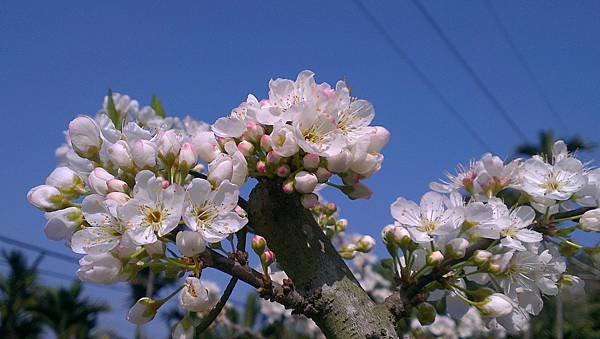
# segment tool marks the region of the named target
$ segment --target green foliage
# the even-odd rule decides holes
[[[113,98],[113,93],[111,89],[109,89],[107,95],[107,112],[109,117],[114,124],[116,129],[121,130],[122,128],[123,117],[121,113],[117,111]]]
[[[158,116],[165,119],[166,113],[162,104],[156,95],[153,95],[152,98],[152,107],[155,112],[157,115]]]

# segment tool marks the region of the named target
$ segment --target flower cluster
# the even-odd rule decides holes
[[[124,95],[112,94],[105,98],[102,109],[94,117],[80,116],[70,122],[65,144],[56,151],[60,164],[47,178],[46,183],[30,190],[27,197],[33,205],[46,212],[47,222],[45,232],[50,239],[65,241],[75,253],[83,254],[77,274],[81,280],[97,283],[108,284],[133,278],[140,269],[154,265],[157,270],[164,269],[156,258],[162,258],[163,265],[174,258],[165,257],[166,246],[173,242],[183,258],[194,258],[205,250],[208,245],[219,243],[245,226],[247,222],[245,212],[238,206],[239,188],[247,179],[247,170],[244,157],[237,151],[226,153],[227,144],[207,143],[206,140],[215,140],[207,124],[187,118],[182,121],[174,118],[165,118],[161,106],[139,108],[138,102]],[[186,280],[180,295],[180,303],[186,310],[199,311],[209,306],[206,290],[197,276],[190,276]],[[129,320],[140,322],[151,320],[161,303],[150,299],[143,299],[130,311]],[[209,172],[205,179],[191,176],[189,171],[202,172],[205,167],[201,162],[208,163]]]
[[[345,81],[339,81],[333,89],[328,83],[317,84],[311,71],[302,71],[295,80],[280,79],[270,80],[268,99],[259,100],[252,94],[226,117],[218,119],[212,126],[215,137],[221,143],[231,143],[231,152],[240,152],[246,158],[249,176],[257,178],[280,178],[283,190],[287,193],[298,192],[304,195],[302,201],[305,207],[313,207],[317,200],[314,192],[318,184],[326,183],[338,188],[352,199],[369,198],[372,192],[360,181],[380,170],[383,158],[380,152],[389,140],[389,133],[385,128],[369,126],[375,116],[373,106],[367,101],[353,97]],[[341,178],[342,184],[329,182],[334,174]]]
[[[448,175],[448,182],[430,184],[433,191],[426,193],[418,204],[400,197],[390,207],[395,223],[384,228],[382,237],[395,262],[397,278],[407,284],[419,284],[425,276],[442,269],[449,273],[423,286],[428,301],[416,307],[418,317],[425,326],[435,319],[435,309],[426,305],[444,299],[447,313],[455,319],[461,319],[470,308],[476,308],[490,329],[500,326],[511,334],[525,329],[529,315],[538,315],[543,305],[543,297],[557,295],[561,287],[575,287],[583,282],[577,277],[565,274],[566,266],[563,257],[578,254],[582,248],[569,237],[575,230],[598,231],[598,204],[600,197],[598,170],[590,170],[572,154],[568,153],[564,142],[557,141],[550,157],[534,156],[528,160],[519,159],[506,163],[497,156],[486,154],[467,168],[461,166],[458,175]]]
[[[316,84],[313,72],[303,71],[296,80],[277,79],[270,82],[268,99],[259,101],[252,94],[228,116],[219,119],[211,126],[188,117],[182,120],[166,116],[162,105],[155,97],[151,106],[141,107],[138,102],[125,95],[109,92],[96,116],[78,116],[69,123],[65,144],[56,150],[59,166],[48,176],[45,184],[31,189],[27,196],[30,203],[45,212],[47,220],[45,232],[49,239],[64,241],[75,253],[83,254],[77,274],[81,280],[105,284],[133,279],[140,270],[146,268],[183,275],[190,272],[180,290],[180,305],[187,311],[200,312],[210,307],[207,291],[200,279],[202,265],[199,256],[209,248],[222,250],[221,242],[230,239],[248,223],[246,213],[238,204],[240,188],[251,176],[260,180],[275,179],[286,193],[298,192],[305,208],[321,208],[316,192],[327,184],[340,189],[352,199],[370,197],[370,191],[361,181],[379,170],[383,159],[380,151],[390,137],[385,128],[369,126],[374,116],[372,104],[352,97],[349,88],[342,80],[333,88],[326,83]],[[127,317],[133,322],[143,323],[151,320],[165,301],[146,298],[138,301]],[[275,254],[259,244],[256,250],[269,280],[268,268],[275,260]],[[359,250],[367,253],[374,245],[371,237]],[[332,211],[326,211],[327,225],[335,218]],[[330,182],[335,173],[341,178],[341,183]],[[334,220],[341,232],[346,222]]]

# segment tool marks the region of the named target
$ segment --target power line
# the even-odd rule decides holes
[[[72,282],[77,279],[73,276],[62,273],[44,269],[36,268],[35,270],[38,274],[66,281]],[[85,285],[90,286],[101,288],[124,293],[128,293],[128,291],[119,288],[115,286],[111,286],[89,283],[86,282]],[[0,261],[0,265],[7,266],[11,266],[4,260]]]
[[[459,123],[477,142],[486,152],[492,149],[483,139],[475,129],[471,127],[469,123],[446,98],[440,91],[433,82],[417,65],[392,37],[385,28],[371,12],[358,0],[353,0],[353,1],[367,20],[374,26],[385,41],[389,44],[392,49],[411,69],[417,76],[456,119]]]
[[[430,13],[427,10],[418,0],[412,0],[412,1],[419,11],[436,32],[476,84],[500,114],[513,131],[522,138],[524,142],[527,142],[527,137],[516,123],[510,116],[490,90],[479,77],[463,56],[437,23]]]
[[[24,242],[19,240],[14,239],[0,235],[0,242],[2,242],[29,250],[34,251],[45,254],[47,256],[51,257],[68,262],[73,263],[78,263],[79,261],[77,258],[58,252],[51,250],[46,249],[42,247]]]
[[[510,47],[513,53],[521,65],[525,70],[533,86],[540,96],[551,114],[561,126],[565,127],[567,126],[558,112],[552,104],[549,97],[547,96],[534,72],[512,38],[507,28],[503,23],[493,6],[490,0],[486,0],[484,3],[494,20],[497,26]]]

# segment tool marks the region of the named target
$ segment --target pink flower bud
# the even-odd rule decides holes
[[[320,159],[319,155],[311,153],[307,153],[303,158],[303,166],[308,169],[316,169],[319,165]]]
[[[246,157],[250,157],[254,150],[254,148],[253,144],[248,141],[244,140],[237,145],[238,150]]]
[[[288,181],[284,183],[282,187],[283,192],[287,194],[290,194],[294,192],[294,182],[292,181]]]
[[[264,161],[258,161],[256,165],[256,168],[258,172],[263,174],[267,172],[267,167]]]
[[[301,202],[304,208],[310,209],[317,205],[318,201],[318,197],[317,195],[313,193],[308,193],[310,194],[305,194],[301,196]]]
[[[266,135],[261,136],[260,141],[260,145],[263,150],[267,152],[271,151],[272,149],[272,145],[271,138],[270,136],[265,134]]]
[[[266,160],[268,164],[278,164],[281,160],[281,156],[272,151],[270,153],[269,151],[266,157]]]
[[[252,247],[256,254],[260,255],[265,251],[266,245],[266,241],[263,237],[255,234],[251,242]]]
[[[107,182],[112,179],[114,179],[114,176],[101,167],[97,167],[89,174],[88,179],[88,184],[92,191],[98,194],[105,195],[109,192]]]
[[[334,203],[330,202],[325,205],[325,213],[329,215],[330,215],[336,212],[337,210],[337,205]]]
[[[332,173],[325,168],[323,167],[319,167],[315,172],[315,174],[317,177],[319,183],[323,183],[328,181],[331,178],[332,174]]]
[[[129,201],[131,199],[130,198],[127,194],[120,192],[111,192],[106,195],[107,200],[108,199],[117,202],[117,204],[122,205],[123,205]]]
[[[246,131],[243,135],[243,138],[249,141],[255,142],[259,140],[264,135],[264,131],[263,127],[259,124],[251,121],[252,122],[248,122]]]
[[[178,162],[181,168],[182,167],[186,168],[190,168],[193,166],[197,163],[197,156],[194,147],[191,143],[184,143],[181,147],[178,158]]]
[[[301,171],[296,174],[294,178],[295,183],[294,186],[297,191],[301,193],[312,193],[316,187],[318,183],[317,177],[313,174],[305,171]]]
[[[278,167],[276,172],[277,176],[284,178],[288,176],[290,173],[290,167],[287,165],[285,164]]]
[[[111,179],[107,181],[107,187],[109,192],[128,192],[129,190],[127,183],[121,180],[117,179]]]
[[[275,262],[276,261],[276,257],[274,252],[270,250],[268,250],[264,252],[260,255],[261,261],[264,265],[268,266]]]

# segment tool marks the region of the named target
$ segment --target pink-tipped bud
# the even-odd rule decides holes
[[[294,185],[293,181],[288,181],[284,183],[282,187],[283,192],[287,194],[290,194],[294,192]]]
[[[318,202],[318,197],[316,194],[312,193],[308,194],[306,194],[302,195],[301,200],[303,207],[308,209],[312,208],[316,206]]]
[[[168,188],[170,186],[170,182],[167,180],[161,177],[157,177],[157,180],[161,180],[161,187],[164,189]]]
[[[264,161],[258,161],[256,165],[256,168],[259,173],[263,174],[267,172],[267,167]]]
[[[287,165],[285,164],[278,167],[276,172],[277,176],[284,178],[288,176],[290,173],[290,167]]]
[[[129,191],[129,187],[126,182],[123,181],[118,179],[111,179],[107,181],[108,192],[122,192],[124,193]]]
[[[315,169],[319,166],[320,160],[320,159],[319,155],[311,153],[307,153],[303,158],[303,166],[308,169]]]
[[[319,167],[315,172],[315,174],[317,177],[319,183],[323,183],[328,181],[331,178],[332,174],[332,173],[325,168],[323,167]]]
[[[271,151],[272,149],[272,143],[271,138],[270,136],[265,134],[266,135],[261,136],[260,141],[260,145],[263,150],[267,152]]]
[[[106,199],[111,200],[116,202],[120,205],[122,205],[129,201],[131,199],[130,198],[127,194],[120,192],[111,192],[106,195]]]
[[[262,126],[261,125],[251,121],[252,122],[248,122],[246,132],[243,134],[243,138],[250,141],[255,142],[259,140],[264,134],[264,130]]]
[[[255,235],[251,241],[251,245],[254,251],[259,255],[260,255],[265,251],[266,245],[266,241],[262,236],[256,235]]]
[[[329,215],[330,215],[336,212],[337,210],[337,205],[334,203],[330,202],[325,205],[325,213]]]
[[[281,156],[272,151],[268,153],[266,157],[266,160],[268,164],[278,164],[281,160]]]
[[[264,252],[260,255],[261,261],[265,266],[268,266],[272,264],[276,261],[276,257],[274,252],[270,250],[268,250]]]
[[[245,157],[249,157],[254,151],[254,146],[249,141],[243,140],[237,146],[238,149]]]

